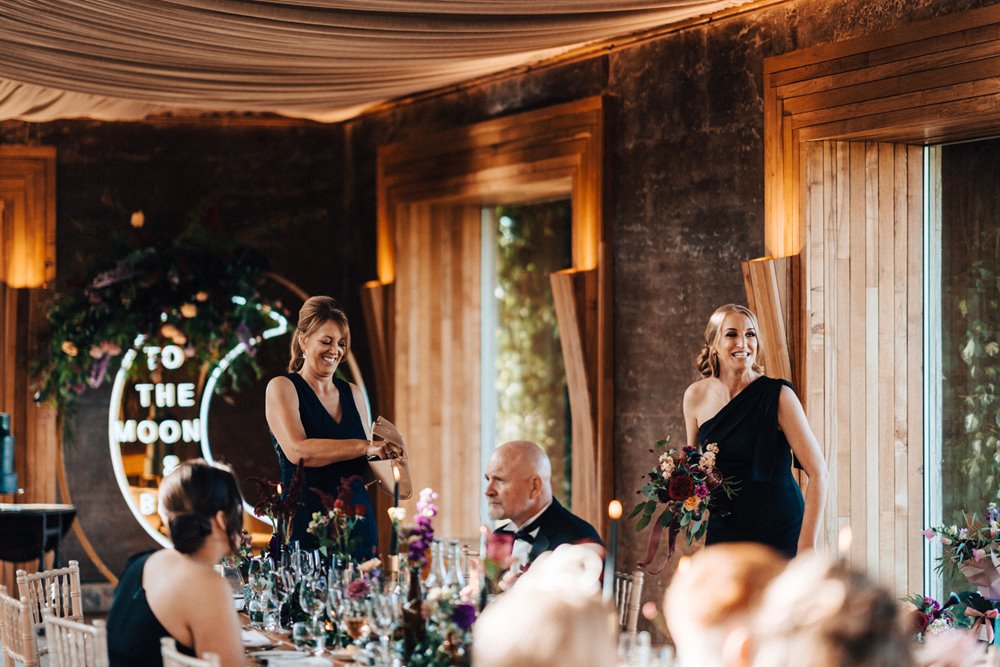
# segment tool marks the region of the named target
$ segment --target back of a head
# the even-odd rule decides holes
[[[765,593],[760,613],[755,616],[751,637],[754,667],[909,667],[913,665],[912,644],[901,617],[900,606],[890,592],[872,582],[868,577],[840,562],[815,554],[806,554],[795,559],[781,576],[775,579]]]
[[[723,650],[726,636],[735,625],[747,625],[749,616],[760,602],[769,583],[782,572],[787,563],[785,557],[772,548],[756,543],[728,543],[709,546],[694,554],[683,568],[678,568],[666,593],[664,604],[665,615],[671,635],[682,658],[689,664],[705,664],[718,661]]]
[[[609,667],[616,662],[616,644],[611,612],[601,599],[597,582],[601,567],[600,556],[583,546],[561,546],[556,551],[543,554],[513,587],[489,605],[474,625],[473,664],[477,667],[550,667],[554,665],[572,665],[576,667]]]
[[[236,538],[242,528],[242,497],[236,480],[229,468],[200,459],[195,459],[183,463],[165,477],[160,488],[160,505],[168,525],[174,548],[183,553],[192,553],[198,550],[211,532],[211,522],[218,512],[223,512],[231,548],[235,548]]]

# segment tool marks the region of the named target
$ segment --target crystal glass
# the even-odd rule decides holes
[[[308,614],[315,625],[326,608],[328,599],[329,589],[326,576],[312,576],[302,579],[299,595],[299,602],[303,611]]]
[[[293,643],[298,649],[309,652],[313,655],[317,655],[321,654],[325,647],[325,627],[323,623],[311,621],[301,621],[293,624],[292,629],[291,638]]]
[[[234,604],[237,610],[242,610],[245,605],[245,583],[239,569],[231,558],[226,558],[220,566],[220,574],[229,584],[233,592]]]
[[[395,594],[374,593],[368,601],[368,618],[369,628],[379,639],[381,659],[381,664],[387,666],[391,665],[393,657],[391,653],[390,639],[395,629],[400,621],[402,600]]]

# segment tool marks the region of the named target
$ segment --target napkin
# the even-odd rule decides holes
[[[263,659],[268,667],[331,667],[331,661],[326,658],[315,656],[307,656],[303,657],[264,657]]]
[[[255,630],[241,630],[241,639],[242,643],[245,648],[259,648],[272,646],[273,642],[270,639],[261,633]]]

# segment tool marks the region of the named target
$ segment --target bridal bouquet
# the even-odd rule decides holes
[[[645,561],[639,562],[639,567],[646,568],[650,566],[659,548],[662,529],[668,529],[668,547],[667,556],[658,568],[650,570],[653,574],[658,573],[673,551],[677,534],[683,532],[689,546],[707,532],[709,513],[713,498],[724,492],[731,499],[738,489],[738,484],[729,478],[725,478],[715,465],[718,445],[711,442],[702,454],[694,446],[686,446],[679,450],[671,448],[660,454],[657,464],[648,473],[649,480],[639,492],[646,499],[635,506],[628,518],[638,518],[635,528],[637,532],[646,529],[659,509],[650,538]],[[665,447],[668,438],[656,442],[658,448]]]

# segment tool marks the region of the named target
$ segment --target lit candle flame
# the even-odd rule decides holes
[[[279,496],[280,495],[282,494],[282,485],[279,483],[278,482],[276,489],[276,490]]]
[[[620,501],[616,500],[612,500],[609,504],[608,511],[608,515],[610,519],[615,520],[619,519],[622,514],[622,505]]]
[[[852,530],[849,525],[845,525],[839,530],[838,545],[838,553],[841,555],[847,555],[850,550],[852,542]]]
[[[393,470],[393,476],[395,481],[398,482],[400,479],[400,472],[398,467],[395,464],[392,466]]]

